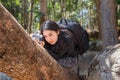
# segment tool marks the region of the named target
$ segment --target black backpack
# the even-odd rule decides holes
[[[66,29],[70,31],[73,35],[75,38],[74,43],[75,41],[75,43],[80,55],[81,55],[87,51],[89,47],[89,37],[87,31],[82,27],[81,26],[77,21],[70,20],[64,19],[62,19],[57,22],[57,23],[61,29]]]

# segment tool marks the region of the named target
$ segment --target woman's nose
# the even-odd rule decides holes
[[[50,42],[51,40],[51,38],[47,38],[47,41]]]

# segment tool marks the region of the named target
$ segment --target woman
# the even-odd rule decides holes
[[[69,32],[67,31],[61,30],[57,24],[56,23],[56,22],[49,20],[45,22],[44,22],[41,27],[41,33],[43,36],[45,41],[45,45],[43,47],[49,52],[52,57],[58,61],[58,63],[65,67],[69,68],[73,68],[72,67],[77,65],[77,49],[75,48],[74,39],[73,35]]]

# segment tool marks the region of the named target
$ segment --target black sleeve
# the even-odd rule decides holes
[[[75,47],[74,40],[73,41],[72,37],[66,37],[66,38],[63,44],[62,45],[62,50],[59,51],[61,57],[64,56],[66,57],[71,56],[71,57],[74,56],[72,57],[77,56],[77,50],[75,50],[74,45]]]
[[[49,54],[56,60],[59,60],[60,56],[60,55],[57,54],[52,52],[52,51],[46,49]]]

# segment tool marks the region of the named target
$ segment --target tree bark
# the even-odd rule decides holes
[[[97,80],[95,79],[100,80],[120,80],[120,54],[119,56],[120,48],[120,44],[117,45],[111,46],[110,46],[103,50],[101,53],[97,54],[91,63],[89,69],[89,75],[88,80]]]
[[[101,28],[100,29],[101,25],[101,23],[100,25],[101,21],[100,18],[101,20],[100,15],[100,0],[95,0],[96,7],[97,9],[96,8],[97,16],[97,21],[99,32],[99,37],[101,40],[101,31],[103,30],[100,30]]]
[[[46,19],[47,21],[47,0],[40,0],[40,11],[42,15],[41,17],[40,15],[40,26]]]
[[[117,29],[116,16],[115,1],[113,0],[100,0],[100,14],[101,20],[100,18],[101,22],[100,20],[101,24],[101,30],[100,28],[101,31],[103,43],[103,47],[106,48],[108,46],[113,45],[118,43],[118,38]]]
[[[29,17],[28,15],[29,15],[27,10],[28,8],[28,4],[27,6],[28,2],[27,0],[23,0],[22,2],[23,12],[24,10],[23,15],[23,26],[26,31],[28,27],[28,23]]]
[[[76,74],[69,70],[67,70],[61,67],[48,53],[35,42],[33,41],[29,35],[23,28],[15,19],[2,5],[1,3],[0,6],[0,71],[3,72],[7,74],[15,80],[78,80],[78,76]]]
[[[28,33],[31,34],[32,30],[33,17],[33,7],[34,1],[33,0],[29,0],[31,1],[30,4],[31,11],[30,12],[29,19],[31,20],[29,20]]]

